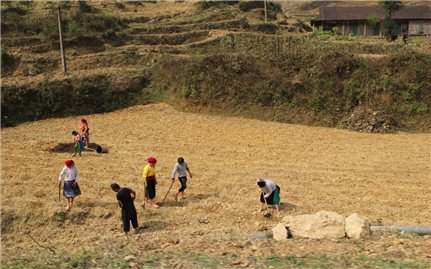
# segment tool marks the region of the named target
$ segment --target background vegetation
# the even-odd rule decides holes
[[[135,104],[161,101],[170,103],[181,109],[238,115],[285,122],[348,128],[352,128],[351,115],[359,111],[364,114],[364,121],[373,121],[367,114],[380,113],[391,130],[430,130],[431,97],[430,72],[431,56],[427,51],[429,43],[413,39],[408,46],[398,43],[389,44],[382,40],[372,41],[351,36],[339,36],[335,28],[332,32],[316,29],[310,34],[300,34],[313,30],[301,20],[289,22],[283,14],[280,3],[267,3],[272,16],[269,23],[262,23],[263,2],[227,1],[202,1],[194,4],[195,11],[186,16],[179,12],[168,15],[140,16],[136,8],[151,8],[152,3],[124,3],[93,5],[82,2],[61,2],[66,49],[73,49],[71,75],[52,77],[60,65],[58,58],[44,57],[28,60],[39,53],[49,53],[59,47],[55,3],[46,3],[49,16],[41,17],[35,3],[2,3],[2,68],[4,80],[2,99],[2,126],[49,117],[83,113],[97,113]],[[20,82],[23,75],[29,77],[42,75],[44,79],[26,83],[9,83],[7,79],[17,77]],[[73,75],[79,70],[101,70],[87,75]],[[16,52],[18,48],[25,48],[31,57]],[[135,69],[132,73],[122,71],[125,66]],[[118,16],[123,12],[133,12],[134,16]],[[106,72],[106,67],[118,69],[113,73]],[[32,107],[34,112],[25,111]],[[85,55],[91,55],[86,62]],[[119,85],[116,81],[128,83]]]

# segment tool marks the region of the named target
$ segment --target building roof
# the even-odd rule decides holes
[[[313,19],[312,21],[325,21],[360,20],[366,20],[370,16],[375,16],[379,19],[384,19],[388,13],[382,8],[375,6],[368,6],[363,7],[321,7],[319,11],[319,16]],[[431,20],[431,9],[427,6],[410,6],[401,8],[399,11],[392,13],[392,19],[405,20],[411,19],[424,20]]]

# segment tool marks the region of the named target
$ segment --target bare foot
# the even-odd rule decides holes
[[[173,194],[173,196],[176,202],[177,201],[178,203],[178,198],[177,194]]]

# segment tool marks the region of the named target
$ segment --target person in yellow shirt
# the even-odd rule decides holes
[[[151,205],[156,208],[159,208],[159,206],[155,201],[154,203],[154,199],[156,195],[156,183],[157,185],[156,176],[156,171],[155,166],[157,162],[156,158],[150,156],[147,160],[148,164],[144,167],[143,172],[143,176],[145,180],[146,184],[145,195],[145,202],[149,205]]]

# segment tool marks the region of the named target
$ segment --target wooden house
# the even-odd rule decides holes
[[[388,15],[387,11],[382,8],[375,6],[367,6],[365,7],[324,7],[320,8],[318,17],[314,18],[311,22],[312,26],[317,27],[321,27],[325,30],[332,30],[336,29],[341,35],[370,36],[376,36],[383,35],[382,22]],[[392,18],[396,24],[395,27],[395,33],[399,34],[404,33],[411,35],[431,35],[431,9],[427,6],[405,6],[392,14]]]

